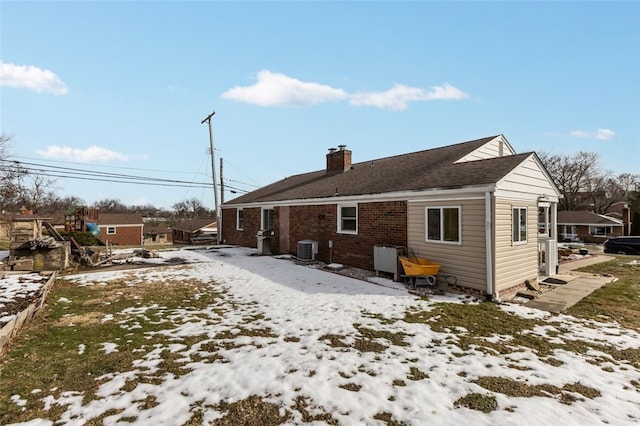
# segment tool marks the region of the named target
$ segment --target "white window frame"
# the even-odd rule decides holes
[[[116,233],[117,228],[114,226],[109,226],[108,228],[107,226],[106,233],[108,235],[115,235]]]
[[[512,215],[511,213],[512,222],[511,226],[512,232],[512,244],[515,245],[527,244],[529,232],[528,227],[528,207],[524,206],[512,206]],[[524,229],[525,235],[523,240],[521,234],[522,231],[521,226],[522,213],[524,210],[524,217],[525,221],[524,225]],[[514,221],[514,216],[516,211],[518,211],[518,219],[517,223],[518,227],[518,233],[514,232],[516,227],[516,223]]]
[[[589,234],[592,236],[606,237],[612,234],[612,228],[611,226],[603,225],[602,226],[590,225],[589,228]],[[603,229],[605,233],[599,233],[595,232],[599,229]]]
[[[462,206],[458,205],[456,206],[435,206],[425,207],[425,240],[426,242],[442,244],[458,245],[462,245]],[[457,220],[458,224],[457,235],[457,240],[453,241],[444,240],[445,230],[444,210],[448,209],[457,209]],[[439,210],[439,221],[438,225],[439,229],[439,239],[429,238],[429,210]]]
[[[244,216],[243,209],[240,208],[236,210],[236,229],[242,231],[244,228]]]
[[[268,206],[266,207],[262,207],[261,212],[261,230],[275,230],[275,208],[272,206]],[[265,212],[267,212],[268,211],[273,211],[273,227],[269,228],[265,226]]]
[[[337,225],[337,232],[341,234],[345,234],[358,235],[358,204],[357,203],[353,204],[337,204],[337,218],[338,216]],[[348,229],[344,229],[343,224],[343,219],[351,220],[355,220],[355,230]],[[355,208],[355,217],[347,216],[343,218],[342,212],[344,208]]]

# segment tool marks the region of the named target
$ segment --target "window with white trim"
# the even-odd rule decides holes
[[[243,217],[243,209],[237,209],[237,214],[236,229],[239,230],[243,230],[243,222],[244,224]]]
[[[275,228],[275,210],[272,208],[263,208],[262,210],[262,214],[261,229],[264,230],[274,230]]]
[[[426,227],[426,240],[432,242],[461,243],[461,209],[458,205],[454,207],[428,207],[425,209]]]
[[[589,228],[589,234],[593,236],[606,236],[611,234],[613,229],[609,226],[594,226],[590,225]]]
[[[527,242],[527,207],[513,207],[512,212],[512,241],[515,243],[523,243]]]
[[[338,205],[338,232],[341,233],[357,234],[358,227],[357,222],[358,213],[357,204],[352,205]]]
[[[107,233],[108,235],[112,235],[116,234],[116,227],[107,227]]]

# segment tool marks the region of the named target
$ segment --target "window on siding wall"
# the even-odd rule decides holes
[[[357,234],[357,205],[338,205],[338,232],[343,233],[348,233]]]
[[[261,229],[266,230],[274,230],[275,228],[275,210],[273,209],[266,208],[262,210],[262,225]]]
[[[434,208],[426,208],[426,240],[430,241],[456,243],[461,243],[461,232],[460,207],[438,207]]]
[[[242,209],[238,209],[237,212],[237,230],[243,230],[243,211]]]
[[[512,242],[527,242],[527,207],[514,207],[512,211],[512,223],[513,227],[512,234]]]
[[[116,234],[116,227],[107,227],[107,233],[108,235],[112,235]]]

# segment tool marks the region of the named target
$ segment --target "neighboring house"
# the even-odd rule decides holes
[[[172,236],[173,244],[213,244],[217,242],[217,224],[215,220],[210,218],[197,218],[183,221],[172,228]]]
[[[145,245],[162,244],[172,244],[172,228],[165,226],[156,226],[144,225],[144,241],[143,239]]]
[[[622,201],[612,204],[607,210],[606,215],[622,221],[623,223],[623,236],[630,236],[632,233],[632,219],[631,208],[627,202]]]
[[[257,247],[258,230],[273,231],[271,250],[275,253],[297,253],[298,241],[309,240],[317,242],[317,259],[374,270],[374,247],[379,246],[402,246],[411,248],[419,255],[441,264],[441,274],[457,276],[457,284],[466,291],[480,293],[497,300],[510,298],[529,281],[537,281],[540,266],[548,276],[556,272],[556,212],[560,192],[535,153],[516,154],[504,136],[500,135],[438,148],[352,164],[352,153],[343,146],[330,150],[326,157],[326,169],[289,177],[229,201],[222,206],[222,243]],[[544,230],[538,231],[538,211],[543,211]],[[541,251],[554,255],[542,256]]]
[[[104,244],[123,245],[131,245],[138,246],[142,244],[143,240],[143,230],[144,226],[141,213],[99,213],[97,221],[98,221],[99,232],[98,237]]]
[[[587,211],[559,211],[557,219],[559,241],[579,241],[589,243],[601,243],[610,237],[623,236],[624,224],[622,220],[616,218]]]

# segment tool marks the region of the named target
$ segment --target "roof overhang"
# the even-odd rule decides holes
[[[478,196],[487,192],[491,192],[495,191],[495,184],[487,185],[469,186],[457,188],[437,188],[415,191],[403,191],[386,193],[342,196],[303,199],[266,201],[248,203],[228,204],[223,205],[221,209],[253,208],[267,206],[292,206],[323,205],[360,202],[415,201],[420,201],[426,199]]]

